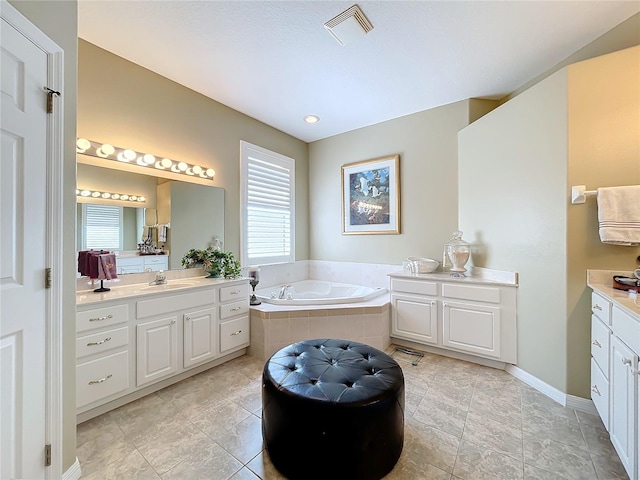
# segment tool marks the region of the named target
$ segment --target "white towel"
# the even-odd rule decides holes
[[[598,188],[597,193],[599,229],[600,238],[603,243],[616,245],[635,246],[640,245],[640,185]]]

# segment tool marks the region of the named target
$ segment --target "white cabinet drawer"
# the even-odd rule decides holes
[[[393,278],[391,280],[391,290],[394,292],[400,292],[418,294],[435,296],[438,295],[438,284],[433,282]]]
[[[593,313],[603,322],[607,325],[611,325],[611,303],[603,297],[596,293],[592,291],[591,300],[591,308]]]
[[[143,262],[145,267],[151,265],[167,265],[167,257],[165,256],[155,256],[151,255],[153,256],[144,256],[143,258]]]
[[[209,288],[190,293],[178,294],[172,294],[161,297],[154,296],[152,299],[136,301],[136,315],[138,319],[159,315],[163,315],[170,312],[195,308],[214,303],[215,294],[213,289]]]
[[[96,333],[76,338],[76,358],[81,358],[90,355],[101,353],[105,351],[128,345],[128,334],[129,328],[125,326],[120,328],[99,333]]]
[[[82,332],[88,330],[114,325],[128,321],[128,307],[125,303],[124,305],[117,305],[89,310],[81,311],[77,312],[76,319],[76,332]]]
[[[609,358],[610,332],[607,326],[606,326],[594,315],[592,315],[591,344],[591,355],[607,379],[609,374]]]
[[[124,351],[84,363],[78,364],[76,368],[76,407],[79,408],[115,394],[128,388],[129,386],[129,363],[128,352]]]
[[[222,305],[220,307],[220,318],[221,320],[235,316],[237,316],[248,312],[249,308],[248,299]]]
[[[612,329],[615,335],[619,338],[638,355],[640,355],[640,321],[636,319],[626,312],[614,305],[612,315]]]
[[[246,284],[233,285],[235,286],[221,287],[220,290],[220,302],[224,302],[248,298],[249,294],[249,286]]]
[[[220,323],[220,352],[223,353],[230,350],[246,346],[249,344],[249,315],[240,318]]]
[[[592,357],[591,364],[591,397],[598,412],[607,430],[609,429],[609,384],[603,373]]]
[[[453,284],[443,283],[442,288],[442,296],[448,298],[452,298],[493,303],[500,303],[500,288],[494,287],[473,286],[467,285]]]

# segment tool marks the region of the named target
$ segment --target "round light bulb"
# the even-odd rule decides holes
[[[179,162],[178,164],[178,168],[181,172],[185,172],[187,170],[188,166],[185,162]]]
[[[139,202],[145,202],[146,198],[143,196],[139,196],[137,200]]]
[[[213,178],[215,175],[215,170],[211,168],[210,168],[206,170],[206,174],[208,177]]]
[[[199,175],[202,171],[202,167],[196,165],[192,167],[192,169],[194,174]]]
[[[115,152],[115,148],[112,145],[108,144],[103,144],[101,148],[100,146],[100,149],[105,156],[107,156],[112,154]]]
[[[120,195],[116,193],[117,194],[112,194],[112,197],[111,198],[115,200],[118,200],[120,197]]]
[[[135,195],[131,195],[129,198],[130,201],[137,201],[137,196]]]
[[[154,166],[155,166],[155,168],[163,170],[165,168],[161,165],[163,164],[159,161],[157,161]]]
[[[193,169],[189,167],[186,171],[185,173],[188,175],[194,175]]]
[[[128,161],[134,160],[136,158],[136,154],[133,150],[127,149],[123,151],[124,158]]]
[[[80,192],[77,188],[76,190],[76,195],[79,195],[80,193]]]
[[[164,168],[170,168],[172,164],[172,162],[171,160],[167,158],[163,158],[161,162],[161,163]]]
[[[124,200],[128,200],[129,196],[126,194],[122,194],[120,197],[120,199]]]
[[[84,197],[87,197],[91,195],[91,192],[88,190],[84,190],[80,192],[80,195]]]
[[[77,151],[81,152],[82,153],[91,147],[91,143],[86,139],[80,137],[77,141]]]
[[[92,197],[96,198],[101,196],[101,192],[96,191],[91,194]]]
[[[155,163],[155,158],[153,155],[149,154],[145,154],[143,157],[143,161],[148,165]]]
[[[102,198],[107,199],[111,198],[111,194],[107,192],[106,192],[101,195]]]

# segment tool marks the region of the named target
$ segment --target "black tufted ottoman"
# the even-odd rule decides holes
[[[278,351],[266,362],[263,373],[262,402],[262,430],[264,442],[272,462],[280,472],[290,479],[378,480],[392,470],[402,452],[404,428],[404,378],[400,367],[390,356],[368,345],[343,340],[317,339],[292,344]]]

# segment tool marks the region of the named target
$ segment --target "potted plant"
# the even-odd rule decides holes
[[[181,261],[183,267],[188,268],[200,267],[209,273],[208,278],[216,278],[223,277],[229,279],[241,276],[241,267],[239,262],[235,257],[232,252],[226,252],[209,246],[207,249],[191,249],[184,255]]]

